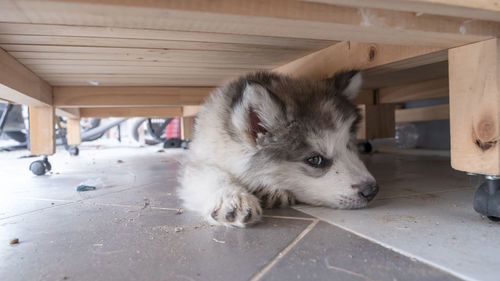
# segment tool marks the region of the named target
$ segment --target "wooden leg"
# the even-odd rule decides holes
[[[29,107],[29,111],[30,149],[32,155],[51,155],[55,153],[55,147],[56,149],[55,141],[56,143],[55,134],[55,114],[54,107],[50,107]]]
[[[194,126],[194,118],[196,117],[182,117],[181,120],[181,138],[184,140],[190,140],[193,138]]]
[[[379,138],[387,138],[394,137],[395,131],[395,105],[391,104],[381,104],[375,105],[361,104],[363,105],[358,105],[358,107],[362,116],[362,119],[358,127],[357,135],[357,139],[364,140]]]
[[[498,145],[500,125],[500,39],[493,39],[455,48],[449,50],[449,70],[450,104],[451,154],[451,163],[453,168],[458,170],[482,174],[500,175],[500,154]]]
[[[78,118],[67,118],[67,144],[70,145],[77,145],[81,144],[81,132],[80,119]]]

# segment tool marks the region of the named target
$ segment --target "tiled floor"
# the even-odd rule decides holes
[[[468,279],[486,280],[489,275],[481,275],[476,271],[482,267],[486,270],[500,260],[499,249],[493,238],[498,237],[498,226],[483,220],[471,210],[471,189],[476,183],[460,173],[451,172],[445,158],[435,158],[378,154],[366,159],[383,186],[379,199],[368,209],[356,211],[340,211],[302,206],[296,207],[314,216],[292,209],[266,211],[263,223],[244,229],[233,229],[211,226],[201,220],[197,215],[187,211],[179,212],[182,203],[176,197],[178,159],[182,158],[183,150],[157,152],[158,148],[83,148],[79,157],[70,157],[63,151],[50,158],[54,173],[40,177],[31,176],[27,166],[35,159],[17,159],[17,153],[0,153],[0,280],[371,280],[458,280],[457,276]],[[76,185],[89,179],[98,179],[103,183],[96,191],[76,192]],[[460,259],[461,271],[447,264],[445,258],[467,252],[470,260]],[[483,252],[467,246],[480,247],[482,243],[494,243]],[[19,238],[20,244],[8,245],[12,238]],[[426,255],[434,251],[435,260]]]

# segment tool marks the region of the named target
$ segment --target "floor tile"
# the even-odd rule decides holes
[[[260,280],[351,280],[355,281],[362,280],[370,281],[377,280],[395,280],[399,281],[410,280],[439,280],[443,281],[454,280],[461,280],[451,275],[432,267],[404,256],[346,231],[323,222],[321,222],[313,229],[269,271]]]
[[[17,217],[0,221],[0,250],[0,280],[63,280],[64,276],[70,280],[248,280],[297,237],[311,222],[307,220],[277,219],[265,218],[262,223],[248,229],[232,229],[221,227],[213,227],[200,221],[199,217],[189,212],[178,215],[173,211],[103,206],[91,206],[81,203],[73,203],[68,205],[43,210],[29,215]],[[21,241],[16,245],[8,245],[7,241],[17,237]]]

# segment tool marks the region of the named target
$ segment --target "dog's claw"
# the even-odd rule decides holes
[[[259,201],[254,195],[247,193],[241,193],[237,194],[226,194],[222,197],[218,206],[214,208],[210,215],[210,218],[217,223],[229,226],[245,227],[246,225],[254,223],[260,220],[261,214],[262,213]]]

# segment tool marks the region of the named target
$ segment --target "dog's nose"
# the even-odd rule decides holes
[[[379,188],[377,184],[375,183],[371,183],[365,185],[360,188],[361,191],[359,193],[360,196],[370,201],[375,197],[378,192]]]

